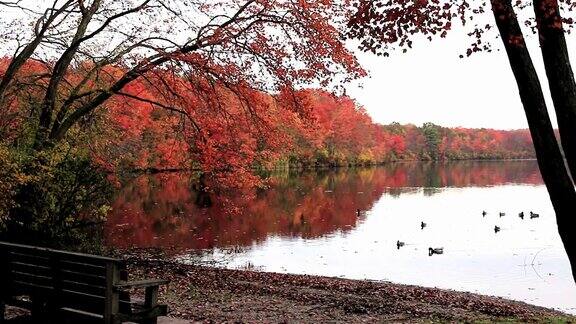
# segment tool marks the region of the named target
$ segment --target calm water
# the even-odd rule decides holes
[[[212,262],[231,268],[252,268],[267,271],[333,276],[357,279],[386,280],[392,282],[444,288],[501,296],[576,313],[576,287],[571,278],[569,264],[558,235],[553,211],[535,161],[505,162],[402,163],[370,169],[312,172],[293,174],[286,172],[272,175],[269,190],[251,190],[222,198],[212,197],[213,207],[201,208],[198,202],[203,201],[186,174],[168,174],[139,177],[122,189],[114,205],[107,227],[108,244],[120,247],[161,247],[174,252],[175,257],[185,262],[191,258]],[[444,247],[444,254],[428,256],[428,247]],[[530,219],[529,211],[539,212],[540,218]],[[396,240],[407,244],[398,250]],[[528,217],[517,217],[522,210]],[[499,226],[502,231],[495,233],[494,226]],[[481,213],[484,209],[489,213],[484,218]],[[420,222],[428,225],[422,230]]]

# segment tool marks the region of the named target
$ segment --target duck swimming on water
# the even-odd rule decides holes
[[[498,226],[495,226],[494,228],[494,232],[497,233],[502,229]]]
[[[421,229],[423,229],[428,225],[422,221],[421,224]]]
[[[443,254],[443,248],[433,248],[429,247],[428,252],[429,250],[429,256],[432,256],[434,254]]]
[[[499,215],[501,217],[505,216],[505,213],[504,212],[500,212]]]
[[[539,214],[535,213],[534,214],[531,210],[530,214],[530,218],[532,219],[534,218],[538,218],[539,216]]]
[[[520,212],[519,215],[520,218],[523,219],[524,219],[524,212]]]
[[[402,242],[398,240],[396,244],[397,245],[397,249],[399,249],[405,245],[405,242]]]
[[[487,212],[486,211],[482,211],[482,215],[484,218],[487,214]]]

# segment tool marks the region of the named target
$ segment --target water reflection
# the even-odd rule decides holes
[[[557,232],[554,214],[544,186],[508,184],[502,186],[484,187],[445,188],[433,196],[426,196],[422,189],[395,197],[384,194],[364,216],[352,231],[344,233],[338,231],[313,240],[307,239],[270,236],[267,240],[231,257],[219,249],[204,253],[204,261],[225,260],[230,268],[241,268],[247,265],[266,271],[343,277],[355,279],[386,280],[398,283],[452,289],[506,297],[576,313],[576,289],[570,271],[570,266]],[[540,218],[518,217],[518,212],[531,210],[540,214]],[[430,248],[443,248],[442,254],[430,255]],[[398,249],[398,241],[405,242],[404,246]],[[507,212],[505,217],[498,216],[500,211]],[[187,260],[188,255],[181,255],[182,260]],[[428,224],[421,230],[421,222]],[[482,209],[488,214],[482,218]],[[494,230],[495,226],[500,228],[497,234]]]
[[[190,256],[184,250],[194,249],[207,261],[226,260],[228,267],[249,267],[268,271],[336,276],[358,279],[389,280],[395,282],[476,292],[507,297],[576,313],[576,288],[571,276],[569,264],[557,233],[555,217],[535,161],[506,162],[400,163],[376,168],[297,173],[279,172],[271,174],[269,190],[250,190],[225,197],[209,197],[210,204],[203,203],[208,197],[199,197],[198,186],[185,174],[164,174],[139,177],[124,187],[116,199],[106,227],[107,243],[119,247],[170,247],[183,262]],[[429,248],[443,248],[441,253],[432,253]]]
[[[206,197],[186,173],[155,174],[138,177],[123,188],[113,204],[106,231],[108,244],[119,247],[173,247],[185,249],[205,249],[230,246],[247,246],[264,241],[269,234],[291,237],[316,238],[337,231],[345,232],[354,228],[363,214],[355,211],[370,210],[375,202],[384,194],[395,197],[422,189],[425,196],[432,196],[445,187],[493,186],[509,183],[542,184],[537,163],[532,161],[496,162],[467,161],[444,163],[398,163],[376,168],[331,170],[316,172],[294,173],[286,171],[273,173],[270,178],[270,188],[266,190],[252,190],[225,197]]]

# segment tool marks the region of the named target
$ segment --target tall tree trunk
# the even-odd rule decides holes
[[[514,75],[516,80],[534,144],[540,170],[556,214],[558,230],[571,264],[572,274],[576,281],[576,237],[572,232],[576,224],[576,209],[573,205],[576,201],[576,192],[561,154],[548,113],[540,82],[524,40],[519,24],[510,0],[491,0],[493,13]]]
[[[55,64],[53,69],[45,92],[45,96],[40,107],[40,113],[38,127],[35,140],[35,148],[39,149],[53,144],[48,142],[54,112],[58,98],[58,89],[61,82],[65,79],[66,73],[81,45],[87,31],[89,25],[101,4],[101,0],[94,0],[89,8],[81,9],[82,17],[78,23],[74,36],[65,50]]]
[[[572,177],[576,177],[576,84],[570,62],[560,13],[559,5],[557,0],[535,0],[533,1],[542,54],[551,93],[557,117],[562,146],[565,154]]]

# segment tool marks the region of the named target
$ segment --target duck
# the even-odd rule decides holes
[[[520,212],[519,215],[520,218],[523,219],[524,219],[524,212]]]
[[[539,216],[539,214],[535,213],[534,214],[531,210],[530,214],[530,218],[532,219],[534,218],[538,218]]]
[[[397,240],[396,247],[397,245],[397,249],[399,249],[405,245],[405,242],[400,242],[402,241]]]
[[[435,248],[429,247],[428,252],[429,250],[429,256],[432,256],[434,254],[443,254],[443,248]]]
[[[500,212],[499,215],[501,217],[505,216],[505,213],[504,212]]]
[[[421,224],[421,229],[423,229],[428,225],[422,221]]]
[[[482,211],[482,215],[484,218],[487,214],[487,212],[486,211]]]
[[[495,226],[494,228],[494,232],[497,233],[502,229],[498,226]]]

